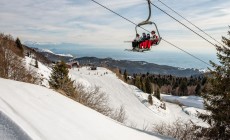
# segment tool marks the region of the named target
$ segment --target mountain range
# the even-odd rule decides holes
[[[74,58],[73,56],[69,55],[64,55],[56,54],[48,50],[43,50],[36,48],[34,48],[35,50],[43,55],[51,61],[53,62],[62,61],[68,62],[69,61],[77,61],[81,64],[79,65],[84,65],[101,66],[111,68],[117,68],[121,70],[123,72],[126,70],[130,75],[136,73],[140,73],[144,74],[148,72],[148,73],[153,74],[170,75],[182,77],[186,77],[203,74],[204,72],[201,71],[197,69],[189,68],[182,68],[164,65],[160,65],[143,61],[139,61],[121,60],[117,60],[110,58],[104,58],[90,57],[86,57]]]

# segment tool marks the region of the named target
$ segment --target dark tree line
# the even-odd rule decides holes
[[[129,83],[130,84],[134,85],[140,89],[144,92],[151,94],[152,93],[156,94],[159,93],[171,94],[174,95],[179,96],[198,95],[198,96],[201,95],[201,92],[205,85],[207,81],[207,77],[205,76],[200,76],[182,77],[178,77],[170,75],[160,75],[145,73],[147,74],[133,74],[132,78],[127,78],[127,72],[125,72],[124,78],[125,76],[125,81]],[[160,95],[156,95],[154,96],[158,96]]]

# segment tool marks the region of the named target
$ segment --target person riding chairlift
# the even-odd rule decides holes
[[[156,44],[158,43],[159,39],[157,35],[156,36],[155,31],[152,31],[151,33],[152,37],[150,38],[151,42],[151,45]]]
[[[139,43],[141,39],[139,34],[136,34],[136,38],[133,40],[132,45],[132,46],[134,50],[137,46],[138,48]]]
[[[145,48],[146,44],[147,37],[145,33],[142,33],[142,35],[139,47],[141,49]]]
[[[145,45],[144,48],[145,49],[150,49],[151,45],[151,42],[150,37],[151,39],[149,32],[147,35],[147,38],[144,45]]]

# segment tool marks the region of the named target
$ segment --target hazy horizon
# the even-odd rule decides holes
[[[167,65],[177,67],[186,68],[207,69],[208,65],[198,60],[183,52],[178,50],[172,51],[163,50],[159,47],[156,46],[151,49],[153,50],[146,52],[137,52],[125,51],[126,48],[95,48],[91,46],[76,46],[73,44],[58,44],[54,45],[50,44],[49,45],[45,44],[41,45],[35,44],[33,45],[28,45],[29,47],[33,47],[43,49],[47,49],[55,53],[62,54],[70,54],[77,58],[82,57],[88,57],[109,58],[107,57],[112,58],[116,60],[123,60],[140,61],[144,61],[161,65]],[[192,54],[204,61],[208,63],[209,63],[209,59],[217,63],[218,61],[215,53],[208,53],[197,51],[197,53],[193,52]]]

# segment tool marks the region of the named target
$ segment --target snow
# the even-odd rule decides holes
[[[36,85],[29,84],[16,81],[8,80],[0,78],[0,86],[1,90],[0,97],[0,111],[6,115],[22,129],[31,139],[38,140],[42,139],[59,140],[76,140],[74,139],[83,140],[126,140],[130,139],[137,140],[143,139],[147,140],[158,139],[168,139],[165,137],[161,136],[151,133],[146,133],[142,131],[129,128],[109,118],[74,101],[50,89]],[[2,135],[6,133],[0,129],[0,134]]]
[[[151,105],[147,102],[148,94],[144,93],[136,87],[125,83],[117,77],[114,73],[109,70],[105,68],[98,67],[95,71],[90,70],[89,67],[81,67],[83,68],[71,69],[70,72],[71,78],[77,82],[84,85],[87,87],[92,87],[96,86],[100,87],[101,91],[105,93],[109,96],[109,106],[112,108],[120,108],[118,107],[123,106],[126,112],[128,118],[125,124],[129,126],[135,127],[139,129],[142,129],[147,126],[149,129],[154,124],[159,124],[162,122],[171,123],[179,119],[186,121],[190,120],[199,125],[205,126],[206,124],[195,116],[189,114],[183,110],[183,108],[176,104],[168,103],[166,101],[166,111],[159,106],[163,103],[154,97],[153,98],[153,105]],[[184,103],[188,103],[192,104],[193,102],[194,107],[199,107],[203,106],[202,102],[197,97],[195,101],[192,99],[196,98],[188,97],[186,101],[184,96],[180,99]],[[173,96],[168,96],[168,99],[169,99]],[[165,96],[163,94],[163,100]],[[196,103],[197,101],[201,102]]]
[[[47,49],[39,49],[36,51],[41,52],[45,52],[53,54],[55,53]]]
[[[51,68],[50,68],[47,66],[46,66],[42,63],[38,61],[38,68],[35,67],[35,59],[29,57],[25,57],[26,66],[27,70],[28,70],[35,73],[37,76],[38,77],[41,79],[40,83],[37,84],[47,87],[49,87],[49,82],[48,84],[49,77],[51,73]]]
[[[73,55],[69,54],[56,54],[56,55],[69,57],[73,57]]]
[[[192,116],[196,117],[198,114],[199,113],[207,113],[207,111],[205,110],[192,107],[188,107],[184,106],[183,109],[185,113],[191,116]]]
[[[36,51],[41,52],[45,52],[57,55],[61,56],[72,57],[74,56],[70,54],[56,54],[50,50],[46,49],[42,49],[40,48]]]
[[[17,135],[24,136],[26,137],[21,139],[69,139],[81,139],[85,140],[90,139],[100,140],[115,139],[168,139],[165,137],[140,131],[146,128],[151,129],[152,124],[159,124],[162,122],[171,123],[179,119],[186,121],[190,120],[196,124],[203,126],[208,126],[204,122],[197,118],[197,112],[206,112],[203,109],[203,102],[202,98],[194,96],[182,97],[161,94],[162,99],[170,102],[166,102],[166,110],[161,108],[162,102],[154,97],[153,98],[153,105],[151,105],[147,102],[148,94],[144,93],[136,87],[125,83],[121,80],[111,71],[105,68],[98,67],[97,70],[93,71],[86,67],[70,69],[70,75],[72,79],[86,87],[98,86],[104,92],[109,96],[109,106],[115,109],[124,106],[128,119],[125,124],[121,124],[101,114],[67,98],[45,87],[49,88],[48,80],[52,69],[38,62],[38,68],[34,67],[35,63],[34,59],[27,57],[25,59],[27,69],[33,71],[44,80],[39,84],[46,87],[13,81],[0,78],[0,112],[8,119],[4,119],[6,125],[2,125],[4,129],[0,129],[0,136],[8,137],[6,132],[9,132],[9,136],[14,136],[17,129]],[[176,101],[184,105],[183,107],[172,103]],[[13,124],[12,129],[8,129],[8,124]],[[136,127],[138,130],[132,129],[126,126]]]
[[[162,99],[165,101],[171,102],[174,103],[179,103],[185,106],[191,107],[195,107],[200,109],[204,109],[203,103],[203,99],[201,97],[197,96],[175,96],[171,95],[161,94]]]
[[[31,138],[16,124],[9,118],[3,113],[0,110],[0,138],[3,140],[30,140]]]

